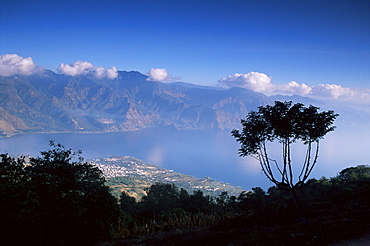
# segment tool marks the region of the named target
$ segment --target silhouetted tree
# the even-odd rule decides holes
[[[14,159],[2,154],[0,162],[0,167],[2,187],[0,191],[1,201],[7,200],[11,203],[0,205],[1,213],[7,212],[6,219],[9,224],[13,225],[15,230],[4,236],[2,240],[8,239],[14,243],[25,239],[30,244],[55,245],[78,243],[91,243],[110,236],[114,231],[118,221],[119,213],[117,201],[110,193],[109,187],[105,185],[105,180],[98,168],[83,162],[83,159],[79,156],[80,152],[75,153],[70,149],[65,149],[63,145],[51,143],[52,149],[41,152],[41,157],[30,158],[28,162],[23,158]],[[27,237],[20,237],[19,233],[26,233]]]
[[[234,196],[229,196],[228,192],[226,191],[222,191],[218,197],[216,197],[216,200],[217,204],[223,207],[228,206],[226,207],[231,207],[232,205],[236,203],[236,197]]]
[[[179,193],[178,189],[175,184],[169,183],[159,183],[159,182],[150,186],[147,190],[147,195],[142,198],[141,204],[147,212],[158,215],[162,214],[164,211],[169,210],[176,207],[178,203],[179,199]]]
[[[24,169],[25,165],[25,159],[22,157],[16,159],[8,156],[7,154],[0,154],[0,216],[1,220],[0,227],[0,237],[3,243],[10,245],[17,245],[21,240],[20,233],[22,233],[22,237],[27,237],[32,242],[35,230],[33,226],[35,219],[34,210],[38,205],[37,195],[31,191],[27,181],[26,173]]]
[[[365,179],[370,178],[370,167],[366,165],[359,165],[356,167],[352,167],[346,168],[341,171],[337,177],[339,179],[345,181],[351,181]]]
[[[264,211],[266,206],[266,192],[260,187],[254,187],[256,188],[252,188],[252,192],[248,192],[246,195],[246,200],[243,202],[247,202],[247,208],[251,209],[249,210],[260,211]]]
[[[366,165],[357,165],[359,166],[346,168],[339,173],[336,177],[331,179],[331,183],[333,183],[336,190],[339,190],[339,194],[336,196],[338,203],[342,203],[345,201],[351,201],[358,205],[363,205],[368,206],[370,203],[370,199],[369,195],[370,189],[370,167]]]
[[[179,207],[183,209],[186,209],[190,207],[191,199],[190,201],[190,196],[187,190],[183,188],[181,188],[179,194]]]
[[[208,195],[204,195],[204,193],[200,190],[194,190],[192,195],[190,195],[190,199],[191,203],[190,204],[189,211],[194,212],[210,212],[210,211],[212,208],[211,203],[212,205],[212,198]]]
[[[323,138],[327,133],[332,131],[336,128],[332,124],[338,115],[331,111],[318,112],[319,108],[311,105],[307,107],[300,103],[292,105],[292,101],[286,102],[275,101],[275,105],[271,106],[270,105],[258,107],[258,111],[251,111],[241,122],[243,128],[241,131],[233,129],[232,134],[241,145],[239,152],[240,156],[252,156],[258,160],[265,175],[272,182],[280,189],[291,192],[297,201],[296,191],[307,179],[312,171],[317,161],[319,150],[319,140]],[[291,156],[292,152],[291,147],[297,140],[301,140],[308,147],[298,179],[294,178],[293,164]],[[277,140],[282,146],[282,157],[283,161],[279,164],[277,160],[271,159],[267,150],[267,143]]]
[[[135,198],[130,196],[125,192],[123,191],[120,196],[119,202],[122,210],[123,211],[127,213],[131,214],[136,212],[136,208],[137,204]]]

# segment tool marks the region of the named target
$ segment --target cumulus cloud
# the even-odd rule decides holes
[[[31,57],[25,58],[22,57],[16,54],[6,54],[0,56],[0,75],[2,76],[23,75],[31,75],[42,72],[44,69],[36,65],[33,61]]]
[[[169,75],[166,69],[158,68],[153,68],[146,74],[149,76],[147,80],[156,81],[165,82],[167,82],[172,81],[177,79]]]
[[[219,80],[219,86],[227,88],[238,87],[249,89],[256,92],[260,92],[269,95],[277,94],[290,95],[297,94],[295,95],[308,96],[314,98],[331,100],[332,99],[344,101],[370,102],[370,89],[356,89],[340,86],[342,85],[330,84],[321,84],[313,86],[309,86],[304,83],[300,84],[294,81],[284,84],[273,84],[270,77],[263,73],[253,72],[242,74],[237,73],[226,77]]]
[[[241,87],[252,90],[256,92],[262,92],[262,93],[271,91],[273,86],[271,83],[271,78],[266,75],[267,74],[256,72],[252,72],[245,74],[241,74],[237,73],[233,75],[230,75],[226,77],[219,80],[219,85],[223,87]]]
[[[58,71],[66,75],[74,76],[83,75],[91,75],[99,79],[107,78],[111,79],[115,79],[118,75],[117,68],[113,67],[109,69],[107,69],[103,67],[99,67],[95,66],[89,62],[79,60],[70,65],[68,64],[61,63],[58,68]]]
[[[273,90],[276,94],[276,92],[293,94],[302,95],[306,95],[311,93],[312,89],[312,88],[303,83],[301,84],[299,84],[295,81],[288,82],[290,83],[279,85],[273,85]]]
[[[312,87],[312,91],[310,94],[317,97],[321,98],[338,99],[336,100],[346,101],[350,101],[365,102],[370,103],[370,89],[364,88],[354,88],[342,87],[341,85],[331,84],[320,84]]]
[[[108,68],[106,73],[108,78],[111,79],[117,78],[118,74],[118,72],[117,68],[113,66],[113,67],[109,69]]]
[[[320,84],[312,87],[312,94],[323,97],[333,98],[335,99],[352,97],[356,95],[355,91],[350,88],[342,87],[341,85],[331,84]]]

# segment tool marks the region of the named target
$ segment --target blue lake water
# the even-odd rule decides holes
[[[60,134],[28,134],[18,135],[8,138],[0,139],[0,153],[18,154],[34,156],[38,156],[40,151],[49,149],[48,142],[52,140],[74,150],[82,150],[84,159],[99,158],[120,155],[132,156],[143,161],[182,173],[198,177],[206,176],[238,186],[248,190],[258,186],[266,189],[272,185],[261,172],[258,162],[251,157],[238,157],[238,151],[239,145],[228,131],[197,130],[179,131],[171,129],[145,129],[140,131],[115,133],[89,134],[66,133]],[[321,176],[332,177],[345,167],[369,163],[369,152],[370,142],[368,138],[359,142],[358,139],[365,134],[363,132],[349,133],[343,131],[338,134],[331,133],[321,142],[319,161],[311,177],[320,178]],[[277,145],[270,151],[278,157],[281,149]],[[295,153],[300,156],[304,153],[302,149],[296,149]]]

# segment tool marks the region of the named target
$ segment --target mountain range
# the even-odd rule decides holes
[[[0,77],[0,135],[7,136],[18,133],[39,132],[113,132],[143,129],[141,128],[171,126],[180,129],[191,129],[214,128],[225,129],[233,127],[238,123],[240,118],[245,116],[248,110],[271,101],[267,96],[236,87],[227,91],[211,87],[193,86],[182,83],[173,83],[169,84],[153,81],[149,81],[147,76],[135,71],[127,72],[122,70],[116,79],[98,79],[87,76],[68,76],[57,74],[51,71],[47,71],[41,75]]]
[[[173,127],[177,129],[198,129],[211,128],[227,130],[240,126],[240,120],[251,110],[255,110],[258,106],[270,104],[275,100],[290,100],[311,103],[317,101],[297,96],[269,96],[242,88],[223,89],[216,87],[200,86],[181,82],[173,83],[165,83],[148,80],[148,76],[135,71],[119,71],[116,79],[98,79],[93,76],[70,76],[59,74],[46,70],[43,74],[27,76],[0,76],[0,136],[4,137],[22,133],[71,132],[115,132],[141,129],[151,127]],[[354,121],[352,113],[357,111],[357,118],[368,122],[370,113],[361,109],[346,108],[341,111],[346,111],[348,122]]]

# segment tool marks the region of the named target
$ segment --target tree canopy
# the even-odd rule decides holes
[[[98,168],[84,162],[79,156],[80,152],[75,153],[70,149],[65,149],[62,145],[51,142],[52,149],[42,152],[40,157],[26,159],[25,157],[13,158],[5,154],[0,155],[0,200],[5,202],[0,203],[0,210],[2,221],[1,232],[4,233],[2,240],[8,240],[15,245],[25,243],[21,240],[26,240],[28,244],[55,245],[77,243],[91,243],[100,239],[109,237],[115,228],[118,221],[119,210],[116,199],[110,194],[109,187],[105,185],[105,180]],[[24,233],[24,237],[19,237],[20,232]]]
[[[300,103],[297,103],[293,105],[291,101],[285,102],[275,101],[275,105],[270,105],[258,107],[258,111],[251,111],[245,118],[241,120],[242,130],[233,129],[232,134],[241,145],[239,152],[240,156],[251,156],[256,158],[259,162],[264,173],[270,181],[277,185],[280,189],[289,190],[293,190],[301,185],[308,177],[312,171],[317,161],[319,149],[319,141],[329,132],[333,131],[336,127],[332,125],[337,115],[332,110],[319,112],[319,108],[311,105],[307,107]],[[305,155],[302,168],[297,180],[294,179],[294,174],[291,155],[291,144],[298,140],[302,141],[308,147]],[[282,145],[282,165],[275,160],[270,158],[267,151],[267,143],[276,141]],[[279,177],[275,174],[278,173]]]

